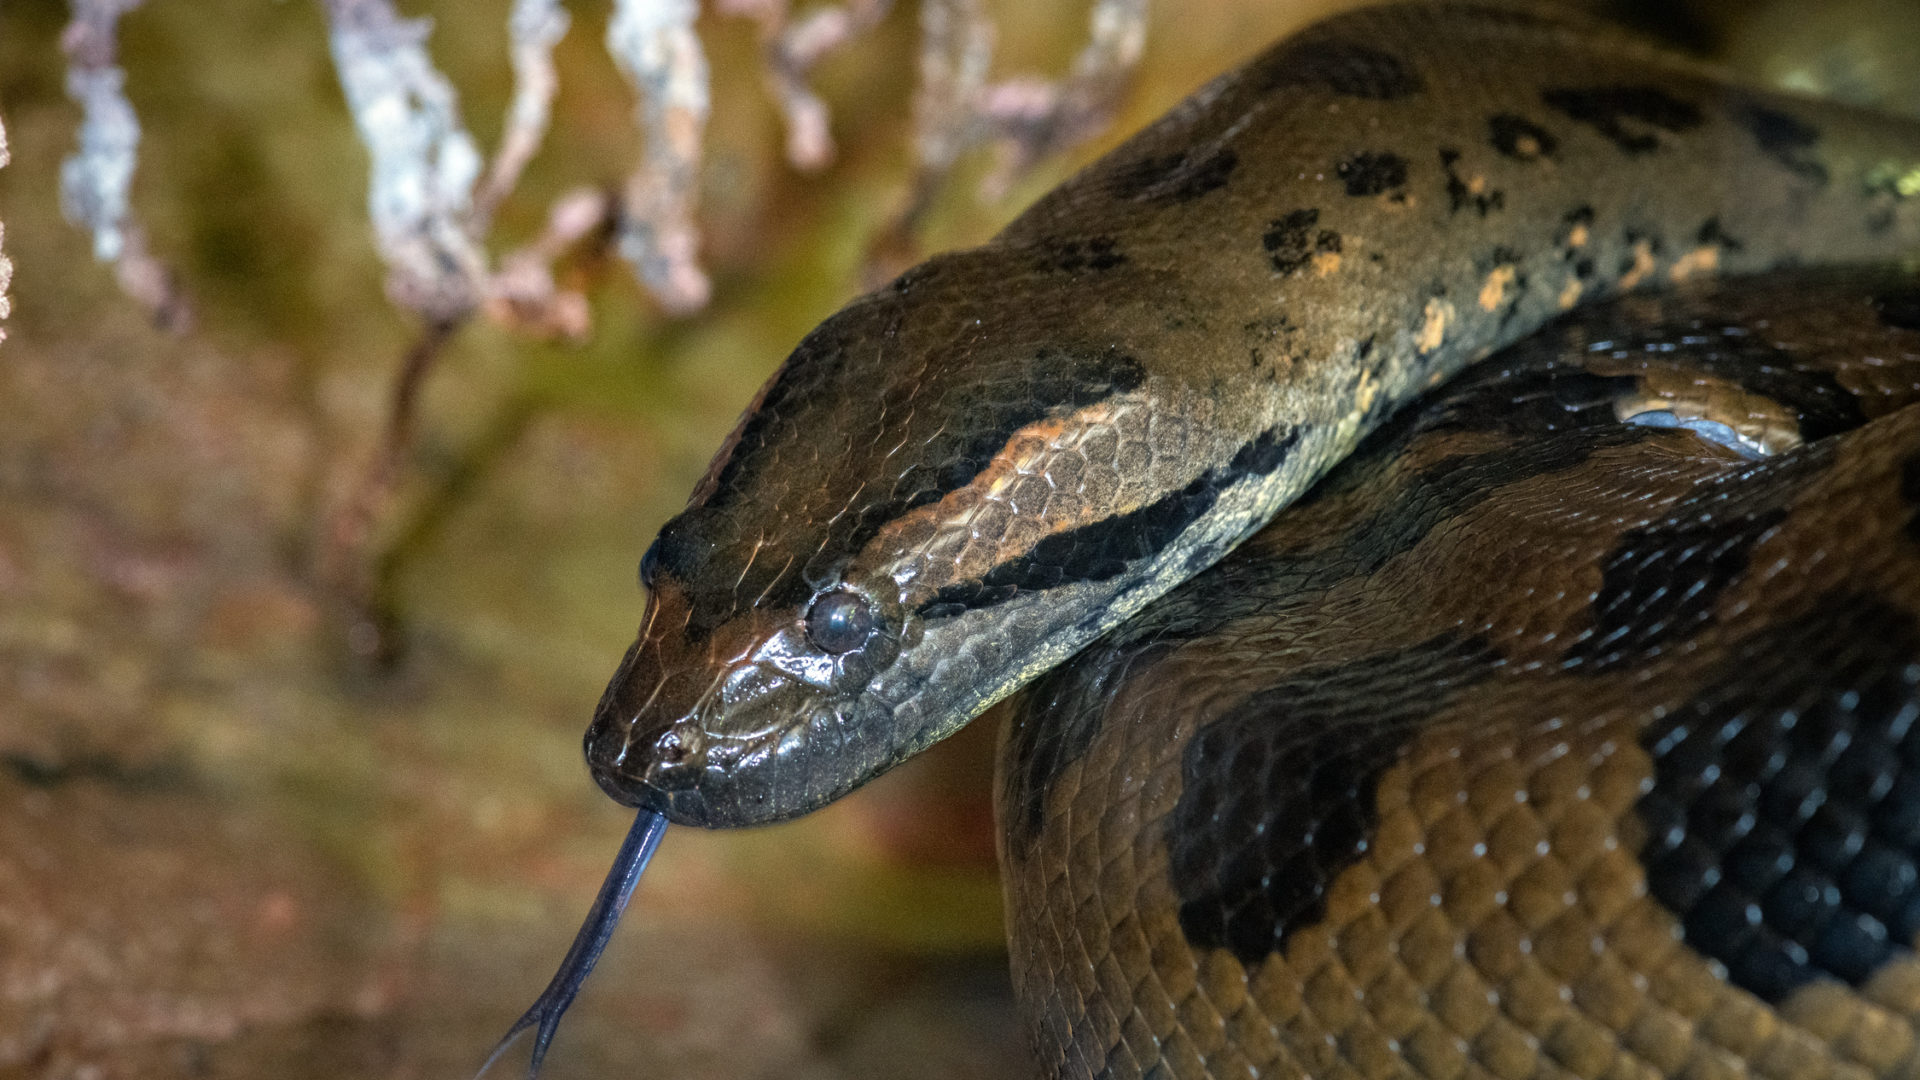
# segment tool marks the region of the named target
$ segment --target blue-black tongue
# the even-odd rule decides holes
[[[526,1030],[537,1029],[526,1080],[536,1080],[543,1059],[561,1021],[610,940],[639,879],[658,846],[668,823],[663,816],[648,810],[640,810],[581,927],[553,978],[530,1008],[511,1027],[485,1060],[474,1080],[480,1080]]]

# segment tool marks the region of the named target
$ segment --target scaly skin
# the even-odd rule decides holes
[[[1920,510],[1920,277],[1786,272],[1585,308],[1403,410],[1301,501],[1212,569],[1185,583],[1016,697],[1004,728],[998,814],[1014,983],[1043,1077],[1136,1078],[1742,1077],[1793,1080],[1916,1076],[1920,1061]],[[1711,421],[1702,432],[1620,421],[1632,416]]]
[[[1340,16],[1286,41],[1209,86],[1035,205],[986,246],[935,258],[833,316],[802,342],[751,408],[683,512],[665,526],[645,565],[651,596],[640,634],[603,699],[585,743],[594,776],[614,799],[707,827],[773,822],[816,809],[929,745],[1215,560],[1287,504],[1402,403],[1579,303],[1698,276],[1893,259],[1920,249],[1920,204],[1890,180],[1920,166],[1920,124],[1727,84],[1711,72],[1592,27],[1470,4],[1398,5]],[[806,628],[816,598],[837,593],[872,630],[855,649],[830,653]]]

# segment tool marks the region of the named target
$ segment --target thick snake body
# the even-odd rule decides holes
[[[1323,22],[1218,80],[1030,209],[987,246],[934,259],[830,318],[794,350],[641,564],[649,611],[586,736],[593,774],[614,798],[684,823],[718,826],[780,821],[837,798],[1021,688],[1003,753],[1002,812],[1016,976],[1047,1074],[1156,1077],[1920,1075],[1911,1026],[1920,973],[1903,951],[1920,925],[1920,772],[1901,770],[1920,703],[1920,592],[1911,282],[1895,275],[1819,281],[1839,320],[1781,339],[1762,308],[1696,307],[1714,280],[1791,268],[1885,265],[1920,254],[1920,124],[1747,88],[1610,31],[1501,7],[1440,2],[1371,9]],[[1384,425],[1371,448],[1232,559],[1202,575]],[[1550,335],[1482,362],[1573,310],[1560,333],[1613,343],[1571,359]],[[1783,311],[1816,284],[1795,279],[1767,294]],[[1444,399],[1401,409],[1466,370]]]
[[[1015,699],[1003,744],[1000,811],[1016,983],[1047,1075],[1121,1077],[1893,1077],[1920,1073],[1920,546],[1920,278],[1788,274],[1606,305],[1538,334],[1401,413],[1302,501],[1218,565],[1172,592]],[[1692,415],[1772,433],[1774,444],[1621,421]]]

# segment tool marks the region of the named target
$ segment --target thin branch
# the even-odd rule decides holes
[[[125,71],[117,65],[117,25],[121,16],[139,6],[142,0],[71,0],[72,17],[62,36],[62,46],[69,59],[66,92],[83,109],[77,151],[62,162],[60,192],[63,213],[69,221],[92,232],[95,259],[116,264],[116,276],[123,290],[143,306],[161,328],[180,333],[192,327],[192,311],[169,271],[148,249],[143,229],[131,215],[130,193],[141,133],[138,118],[124,93]]]
[[[835,153],[828,108],[806,81],[809,73],[825,56],[875,27],[891,9],[893,0],[851,0],[847,3],[819,7],[796,19],[790,14],[786,0],[718,0],[721,12],[752,18],[760,24],[769,87],[787,123],[787,157],[795,167],[812,172],[830,163]]]
[[[516,0],[509,19],[514,89],[500,145],[477,192],[469,221],[469,231],[479,238],[487,234],[494,212],[517,185],[520,175],[543,141],[550,124],[552,103],[558,88],[558,77],[552,56],[555,45],[566,34],[571,20],[556,0]]]
[[[1107,126],[1145,47],[1146,0],[1096,0],[1090,14],[1090,36],[1064,80],[1055,83],[1031,77],[1017,78],[986,88],[975,105],[1001,150],[1000,164],[984,183],[989,197],[997,198],[1039,160],[1091,138]]]
[[[514,331],[542,337],[559,337],[574,341],[585,340],[591,328],[591,312],[582,292],[557,287],[552,267],[566,252],[592,237],[596,248],[604,248],[618,217],[618,199],[604,190],[580,188],[561,196],[552,206],[544,230],[532,243],[501,258],[499,270],[488,279],[484,310],[491,320]]]
[[[921,9],[920,83],[914,101],[916,161],[923,177],[944,177],[965,150],[980,140],[980,122],[974,103],[981,95],[990,65],[994,42],[993,26],[982,13],[980,0],[924,0]]]
[[[0,223],[0,321],[11,316],[11,300],[7,293],[11,283],[13,267],[11,260],[4,254],[4,223]],[[4,124],[0,122],[0,168],[6,167],[10,162],[10,154]],[[0,328],[0,341],[4,341],[6,336],[4,328]]]
[[[350,607],[349,643],[365,657],[392,657],[391,561],[371,548],[387,524],[416,439],[421,392],[452,334],[477,311],[515,332],[580,339],[590,331],[590,310],[582,292],[558,285],[554,265],[573,254],[590,259],[613,244],[664,308],[680,315],[703,307],[710,293],[695,223],[709,94],[707,62],[694,29],[698,0],[614,0],[606,46],[636,92],[645,153],[618,195],[580,188],[555,201],[542,234],[492,267],[484,245],[496,213],[513,191],[549,129],[558,80],[552,52],[570,25],[560,0],[515,0],[510,18],[514,88],[498,150],[482,178],[482,158],[462,123],[454,90],[426,53],[429,21],[402,19],[390,0],[321,0],[329,19],[332,51],[343,91],[371,160],[370,214],[393,302],[422,316],[423,329],[395,375],[385,430],[363,473],[325,524],[319,544],[319,572]],[[1099,130],[1141,49],[1145,0],[1094,0],[1092,38],[1063,81],[1020,79],[988,83],[994,36],[977,0],[922,0],[921,88],[915,102],[917,178],[904,222],[910,223],[963,153],[996,142],[1003,152],[1000,176],[1011,177],[1040,157]],[[788,155],[803,168],[825,163],[833,153],[826,108],[805,80],[819,60],[880,22],[893,0],[844,0],[792,18],[788,0],[715,0],[723,9],[760,20],[770,82],[788,122]],[[138,266],[145,247],[121,217],[117,241]],[[140,0],[90,0],[113,16]],[[138,296],[152,293],[151,284],[128,278],[123,257],[123,283]],[[138,132],[124,109],[126,161]],[[121,76],[109,64],[115,101]]]
[[[638,119],[646,140],[643,161],[627,180],[618,237],[619,249],[657,300],[671,313],[688,314],[704,306],[710,293],[710,282],[698,262],[699,237],[694,221],[705,125],[710,105],[707,62],[692,25],[699,9],[695,0],[617,0],[607,33],[607,48],[639,94]]]
[[[1147,0],[1095,0],[1090,15],[1090,37],[1065,77],[1057,82],[1024,75],[993,84],[987,81],[994,45],[994,27],[982,10],[981,0],[922,0],[921,15],[920,83],[915,100],[916,174],[901,212],[877,237],[870,256],[870,278],[888,278],[916,254],[911,234],[935,193],[964,154],[983,145],[997,145],[1000,163],[982,182],[983,198],[998,198],[1037,161],[1094,136],[1107,125],[1144,48]]]
[[[379,249],[389,268],[387,290],[392,301],[436,324],[456,323],[476,306],[486,265],[485,255],[466,226],[482,158],[460,120],[454,89],[432,64],[424,48],[431,21],[401,19],[388,0],[322,0],[330,20],[332,50],[343,91],[371,160],[369,207]]]
[[[585,297],[556,287],[550,265],[576,241],[606,226],[610,200],[597,192],[560,199],[542,238],[504,260],[498,273],[491,272],[483,243],[498,206],[511,194],[547,132],[558,81],[551,54],[570,22],[557,0],[516,0],[509,22],[515,85],[498,151],[480,184],[481,157],[459,114],[456,93],[425,51],[430,21],[401,19],[389,0],[322,0],[330,25],[330,42],[342,89],[370,158],[369,210],[378,249],[388,268],[387,294],[398,305],[423,317],[421,335],[404,357],[392,385],[384,434],[352,490],[327,518],[320,539],[316,571],[350,609],[349,645],[364,657],[392,656],[392,615],[378,597],[381,558],[372,551],[376,533],[388,518],[417,435],[419,399],[445,345],[477,308],[514,329],[579,338],[589,330]]]
[[[370,609],[375,569],[367,554],[377,524],[386,520],[416,436],[420,400],[424,383],[458,324],[446,322],[429,322],[404,358],[396,378],[384,435],[353,490],[331,515],[322,534],[317,569],[322,581],[332,586],[349,608],[348,643],[355,653],[368,658],[391,653],[390,629]]]

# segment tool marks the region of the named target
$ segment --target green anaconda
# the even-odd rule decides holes
[[[1039,202],[984,247],[937,257],[832,316],[794,349],[641,563],[649,608],[585,738],[592,775],[641,819],[568,964],[527,1018],[547,1039],[665,821],[731,827],[790,819],[845,794],[1011,695],[998,804],[1016,986],[1044,1075],[1167,1078],[1920,1076],[1920,473],[1920,123],[1746,87],[1608,30],[1496,5],[1430,2],[1369,9],[1321,22],[1219,79]]]

